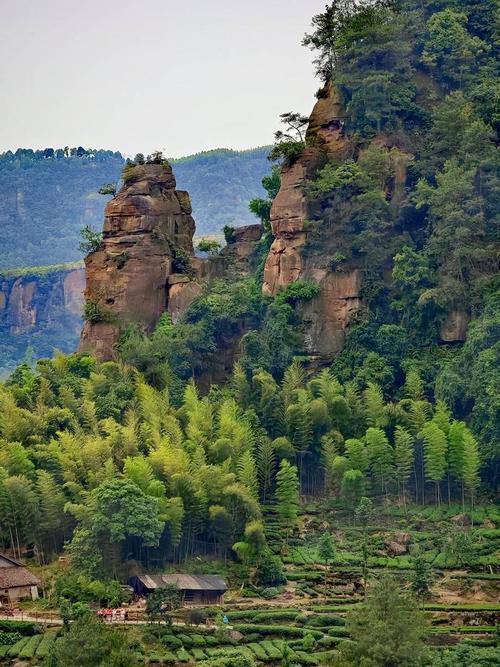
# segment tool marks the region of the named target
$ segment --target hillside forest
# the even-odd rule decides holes
[[[349,323],[342,349],[328,360],[309,354],[307,310],[323,288],[309,277],[292,281],[273,295],[263,292],[264,265],[276,233],[270,213],[282,179],[319,142],[311,121],[297,112],[286,113],[262,176],[263,188],[249,204],[266,231],[256,246],[251,271],[232,280],[212,280],[175,325],[165,312],[149,336],[135,325],[124,327],[116,360],[99,362],[92,354],[73,353],[21,364],[0,387],[0,539],[3,550],[28,561],[41,578],[44,598],[25,607],[33,612],[57,614],[63,625],[55,630],[5,624],[5,639],[0,631],[0,659],[26,658],[48,667],[174,665],[237,667],[311,665],[382,667],[498,665],[500,511],[498,507],[500,302],[498,287],[498,129],[498,8],[496,0],[407,0],[363,2],[341,0],[314,17],[303,44],[313,51],[322,100],[334,86],[344,112],[336,124],[344,150],[329,154],[302,185],[309,212],[304,258],[325,258],[332,273],[356,269],[362,273],[361,307]],[[96,619],[97,608],[128,605],[130,577],[142,572],[222,573],[230,588],[221,607],[183,608],[174,586],[149,596],[139,623],[108,626]],[[467,321],[467,335],[448,341],[442,331],[451,312]],[[232,369],[221,378],[219,361],[235,350]],[[402,165],[407,176],[403,188],[397,188]],[[186,275],[193,269],[183,258]]]
[[[110,196],[100,195],[97,191],[106,185],[118,186],[125,158],[118,152],[67,147],[63,149],[48,148],[44,150],[20,149],[14,152],[8,151],[0,155],[0,244],[2,248],[0,259],[0,270],[4,270],[60,264],[79,260],[80,229],[87,225],[96,230],[101,228],[105,205]],[[172,160],[179,188],[190,191],[199,235],[218,235],[224,225],[240,226],[253,221],[247,202],[263,193],[260,181],[267,168],[268,147],[241,151],[220,149]]]

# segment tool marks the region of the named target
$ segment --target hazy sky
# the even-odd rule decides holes
[[[281,112],[292,110],[310,113],[319,83],[313,79],[312,53],[300,45],[303,33],[309,28],[312,15],[323,9],[326,0],[0,0],[0,76],[1,94],[0,151],[22,147],[44,148],[71,145],[119,150],[128,154],[163,149],[168,156],[176,157],[215,147],[245,148],[270,143]]]

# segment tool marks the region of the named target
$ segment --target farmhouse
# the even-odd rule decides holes
[[[0,554],[0,602],[11,602],[27,598],[34,599],[38,599],[38,587],[40,580],[28,570],[18,561],[6,555]]]
[[[176,585],[182,594],[184,604],[220,604],[227,589],[227,585],[223,579],[216,575],[197,575],[175,574],[152,575],[144,574],[133,578],[131,581],[134,591],[137,595],[146,596],[153,591],[168,585]]]

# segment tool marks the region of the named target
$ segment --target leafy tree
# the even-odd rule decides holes
[[[342,652],[353,665],[379,665],[383,667],[390,665],[424,665],[426,660],[426,652],[424,643],[425,629],[425,621],[414,600],[401,592],[395,580],[384,575],[369,592],[365,602],[359,608],[348,614],[346,626],[353,641],[342,646]]]
[[[216,240],[208,239],[201,239],[198,243],[196,247],[199,252],[206,253],[210,255],[217,255],[219,252],[221,247],[220,243]]]
[[[182,594],[176,584],[168,584],[155,590],[149,594],[146,600],[146,613],[152,620],[159,619],[171,623],[172,619],[171,614],[181,606],[182,602]]]
[[[412,590],[415,594],[422,602],[422,610],[426,599],[430,593],[430,588],[433,579],[430,564],[420,555],[414,559],[414,568],[411,579]]]
[[[436,503],[439,504],[440,500],[439,487],[439,483],[444,477],[446,470],[447,441],[446,436],[440,428],[434,422],[430,422],[424,426],[421,433],[424,441],[424,447],[425,469],[427,479],[435,483],[436,495]]]
[[[117,188],[116,183],[108,183],[103,185],[98,189],[98,193],[102,195],[111,195],[115,197],[117,190]]]
[[[49,664],[54,667],[138,667],[138,663],[124,633],[107,626],[91,614],[87,614],[80,619],[72,623],[67,633],[54,643],[49,659]]]
[[[100,248],[103,238],[102,233],[94,231],[89,225],[85,225],[80,231],[80,233],[82,240],[79,245],[79,251],[85,255],[95,252]]]

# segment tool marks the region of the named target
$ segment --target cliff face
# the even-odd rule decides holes
[[[202,288],[191,281],[185,270],[186,260],[193,252],[192,240],[195,228],[188,192],[176,190],[176,183],[170,165],[165,163],[132,166],[126,185],[106,206],[102,246],[85,259],[86,281],[85,298],[93,313],[84,325],[81,337],[80,350],[93,352],[101,361],[114,358],[116,345],[123,329],[130,323],[135,323],[148,333],[152,330],[163,312],[170,311],[176,321]]]
[[[85,279],[84,269],[77,266],[65,268],[45,268],[16,274],[11,272],[0,276],[0,372],[11,369],[23,359],[28,348],[32,348],[36,357],[52,355],[55,348],[69,353],[75,348],[81,327],[81,317]]]
[[[306,198],[303,190],[304,182],[309,179],[330,159],[344,160],[352,151],[352,145],[344,136],[342,130],[343,109],[334,87],[329,85],[318,100],[310,117],[306,138],[307,147],[293,164],[282,169],[281,187],[272,207],[271,220],[274,240],[265,264],[263,294],[274,295],[293,281],[300,280],[312,280],[320,285],[322,291],[312,301],[301,307],[304,326],[306,347],[311,355],[328,358],[342,349],[346,329],[352,316],[360,307],[361,272],[357,266],[348,267],[341,271],[334,271],[331,267],[331,255],[335,251],[330,239],[324,239],[322,252],[311,252],[307,245],[310,235],[308,223],[313,205]]]
[[[0,328],[5,334],[13,336],[29,333],[55,321],[60,316],[62,310],[66,314],[75,318],[75,327],[79,327],[81,320],[81,311],[83,303],[83,293],[85,282],[85,276],[83,268],[56,270],[41,274],[35,272],[20,276],[10,275],[0,276]]]

